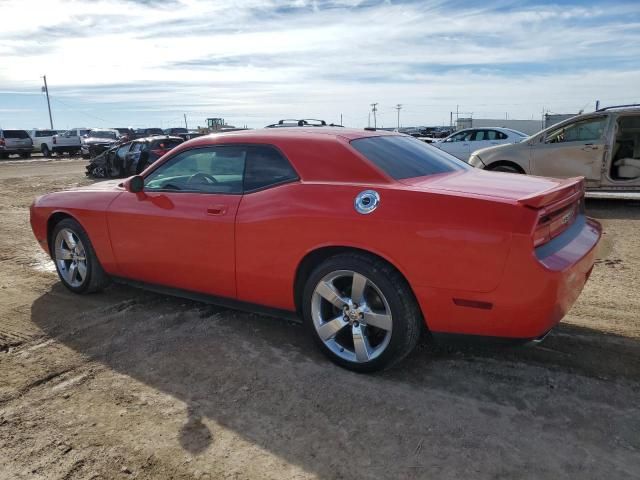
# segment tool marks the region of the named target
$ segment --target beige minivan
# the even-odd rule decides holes
[[[468,163],[475,167],[483,169],[561,178],[585,176],[588,191],[611,192],[640,192],[640,105],[603,108],[592,113],[579,115],[552,126],[516,144],[509,144],[481,149],[472,153]]]

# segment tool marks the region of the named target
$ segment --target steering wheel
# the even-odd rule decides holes
[[[218,183],[216,179],[211,175],[202,172],[198,172],[191,176],[187,181],[187,185],[194,183],[204,183],[213,184]]]

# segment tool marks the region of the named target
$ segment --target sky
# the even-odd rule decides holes
[[[377,103],[377,126],[394,127],[397,123],[396,104],[401,104],[400,125],[448,125],[451,111],[476,118],[540,119],[543,111],[570,113],[593,110],[598,99],[602,105],[640,103],[640,1],[476,1],[277,0],[207,1],[184,0],[0,0],[0,128],[49,127],[46,100],[41,90],[43,74],[47,76],[55,128],[92,127],[158,127],[183,126],[185,113],[190,128],[205,124],[206,117],[222,117],[235,126],[261,127],[283,118],[318,118],[359,128],[373,122],[370,104]]]

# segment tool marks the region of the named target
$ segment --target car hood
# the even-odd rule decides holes
[[[404,179],[400,181],[416,189],[434,192],[458,193],[470,196],[515,201],[561,187],[566,184],[575,183],[575,179],[556,179],[501,172],[494,172],[477,169],[470,169],[465,171]]]
[[[514,143],[508,143],[487,147],[483,148],[473,151],[473,154],[479,155],[482,160],[483,156],[484,155],[488,157],[495,154],[503,154],[511,150],[515,149],[519,149],[523,148],[523,145],[526,145],[526,142],[521,141]]]
[[[101,181],[88,185],[79,187],[75,187],[64,191],[65,192],[70,192],[77,191],[81,192],[92,191],[122,191],[123,187],[122,186],[124,179],[114,179],[116,180]]]

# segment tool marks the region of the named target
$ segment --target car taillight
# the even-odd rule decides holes
[[[580,203],[576,202],[569,205],[558,208],[554,210],[548,210],[544,209],[540,212],[536,228],[534,232],[533,239],[534,247],[537,247],[548,242],[562,233],[574,222],[577,217]]]
[[[57,139],[54,137],[53,136],[52,142],[53,144],[57,144]]]

